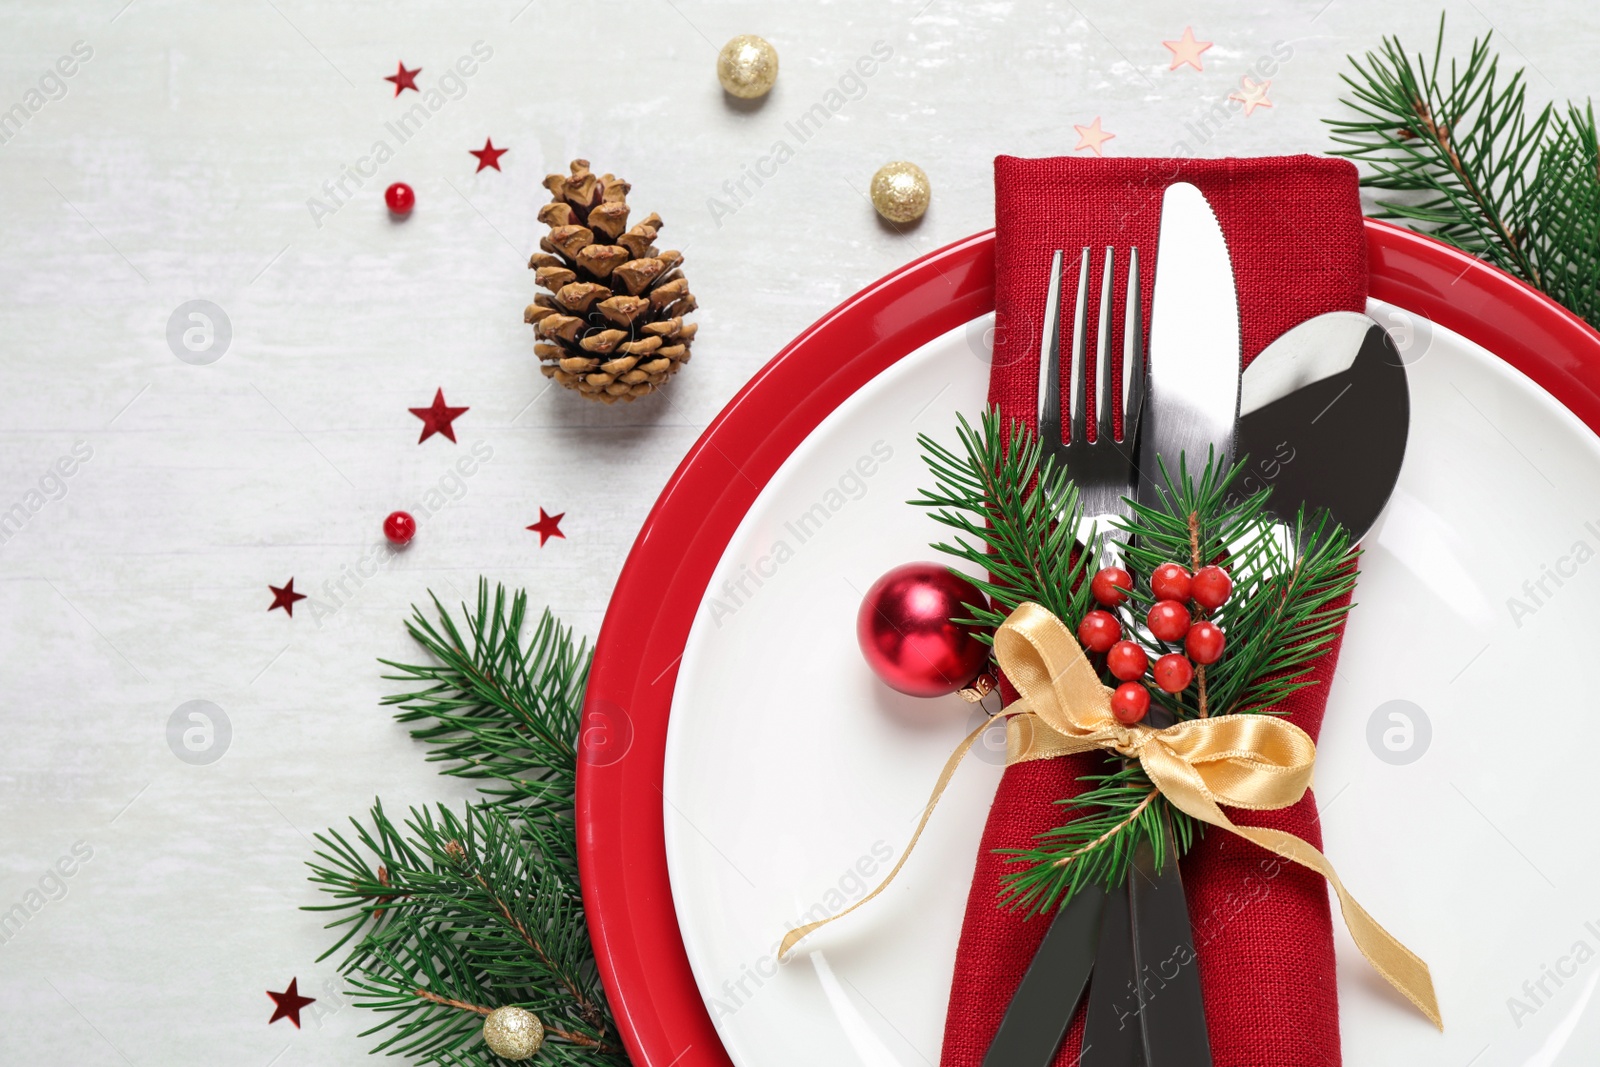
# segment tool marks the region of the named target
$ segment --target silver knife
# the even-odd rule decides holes
[[[1230,453],[1240,404],[1240,338],[1239,315],[1231,261],[1220,225],[1200,190],[1187,182],[1169,185],[1163,197],[1150,325],[1150,376],[1141,436],[1139,502],[1156,506],[1165,483],[1159,463],[1164,460],[1170,476],[1177,479],[1179,454],[1186,455],[1191,477],[1198,477],[1212,448],[1220,461]]]
[[[1163,194],[1151,312],[1148,398],[1139,446],[1139,503],[1160,507],[1169,478],[1176,481],[1182,471],[1197,479],[1210,461],[1223,471],[1231,456],[1240,402],[1240,327],[1232,264],[1219,222],[1200,190],[1189,183],[1174,183]],[[1139,1062],[1151,1067],[1211,1067],[1210,1047],[1190,921],[1178,866],[1176,844],[1169,824],[1165,837],[1165,863],[1157,869],[1150,844],[1143,842],[1136,848],[1128,883],[1137,1011],[1140,1024]],[[1098,1012],[1092,995],[1085,1039],[1109,1026],[1106,1008]],[[1148,724],[1159,729],[1172,724],[1170,717],[1153,706]],[[1119,1029],[1126,1028],[1126,1009],[1113,1006]]]

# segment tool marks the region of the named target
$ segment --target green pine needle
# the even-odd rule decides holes
[[[426,687],[384,698],[383,704],[400,706],[399,721],[428,723],[411,734],[431,747],[430,760],[450,763],[443,774],[494,781],[482,791],[509,803],[562,806],[575,794],[576,739],[589,657],[588,649],[546,611],[524,641],[528,597],[523,591],[511,597],[498,586],[491,601],[487,582],[480,582],[476,611],[468,620],[465,635],[436,597],[431,597],[437,623],[415,608],[406,629],[428,655],[429,662],[418,666],[380,660],[396,672],[385,678]]]
[[[1125,637],[1143,645],[1151,661],[1182,648],[1158,641],[1141,622],[1153,600],[1147,578],[1161,562],[1177,561],[1192,571],[1210,563],[1224,563],[1235,584],[1230,600],[1210,616],[1229,636],[1221,660],[1197,671],[1196,682],[1177,695],[1152,690],[1152,702],[1178,720],[1207,716],[1269,712],[1288,695],[1313,684],[1306,672],[1338,632],[1355,579],[1355,556],[1346,533],[1329,519],[1301,515],[1293,530],[1280,530],[1266,509],[1270,489],[1241,497],[1234,477],[1248,466],[1243,457],[1220,477],[1211,461],[1195,476],[1181,456],[1177,472],[1161,467],[1164,483],[1154,507],[1130,501],[1132,515],[1115,523],[1128,537],[1128,569],[1141,578],[1119,612]],[[1092,606],[1088,562],[1098,558],[1100,530],[1091,530],[1084,546],[1074,549],[1084,519],[1070,474],[1045,457],[1035,432],[1018,422],[1003,434],[997,409],[988,411],[977,429],[960,419],[955,450],[919,437],[935,486],[913,502],[959,536],[932,546],[991,575],[977,584],[994,603],[966,606],[970,623],[995,627],[1022,601],[1040,603],[1072,628]],[[1033,847],[1005,853],[1017,866],[1005,879],[1001,900],[1032,913],[1054,909],[1090,883],[1114,888],[1125,881],[1140,843],[1149,845],[1158,868],[1168,861],[1167,826],[1180,857],[1204,829],[1158,794],[1138,764],[1107,758],[1102,773],[1086,776],[1087,792],[1062,801],[1063,824],[1037,838]],[[1103,683],[1117,685],[1096,659]]]
[[[1083,888],[1097,883],[1111,890],[1121,885],[1131,870],[1139,843],[1149,844],[1157,870],[1169,860],[1163,822],[1170,822],[1179,857],[1186,853],[1204,827],[1161,797],[1135,763],[1103,774],[1083,777],[1092,787],[1076,797],[1061,801],[1064,824],[1038,836],[1034,847],[1003,852],[1020,868],[1007,875],[1000,899],[1032,914],[1047,911],[1064,904]]]
[[[1432,56],[1408,54],[1397,38],[1384,38],[1381,49],[1351,60],[1353,73],[1342,75],[1352,94],[1342,101],[1356,112],[1356,117],[1327,120],[1339,154],[1367,164],[1364,186],[1403,194],[1379,201],[1378,217],[1399,220],[1483,258],[1550,295],[1592,325],[1600,327],[1600,150],[1592,104],[1546,105],[1530,114],[1523,70],[1505,76],[1491,47],[1492,33],[1474,41],[1465,59],[1444,64],[1444,16]]]
[[[416,611],[407,629],[428,655],[423,665],[382,661],[398,673],[387,676],[422,687],[384,700],[400,707],[400,721],[425,723],[412,732],[453,775],[482,780],[483,799],[459,810],[414,808],[403,824],[394,823],[377,801],[365,821],[351,819],[352,831],[320,833],[310,878],[331,900],[307,909],[337,914],[328,926],[339,935],[324,957],[342,953],[340,967],[357,1003],[380,1017],[364,1035],[381,1035],[373,1051],[408,1055],[438,1067],[488,1067],[505,1064],[480,1039],[485,1010],[517,1004],[538,1016],[548,1033],[538,1062],[568,1067],[622,1067],[628,1063],[595,966],[579,890],[573,817],[578,727],[590,653],[546,611],[527,634],[527,596],[480,582],[477,605],[462,627],[434,597],[435,620]]]
[[[1077,489],[1050,457],[1041,461],[1042,449],[1037,438],[1022,423],[1014,424],[1009,444],[1001,433],[998,409],[987,412],[976,430],[960,415],[957,433],[960,452],[949,449],[923,434],[917,438],[937,485],[909,503],[930,509],[934,520],[956,531],[955,539],[931,546],[989,573],[987,578],[969,578],[994,605],[969,605],[971,618],[958,621],[989,628],[997,627],[1016,606],[1027,601],[1038,603],[1062,618],[1077,618],[1088,609],[1090,595],[1084,579],[1093,552],[1073,552],[1081,512]]]

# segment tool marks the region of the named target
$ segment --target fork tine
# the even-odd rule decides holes
[[[1131,247],[1129,251],[1129,262],[1125,306],[1123,370],[1123,441],[1134,442],[1141,418],[1146,386],[1146,371],[1142,332],[1142,296],[1140,280],[1138,247]]]
[[[1087,413],[1086,334],[1090,248],[1083,247],[1075,309],[1071,354],[1070,442],[1075,445],[1086,440]]]
[[[1113,305],[1113,289],[1114,247],[1106,246],[1098,319],[1096,366],[1096,443],[1113,441],[1114,410],[1115,406],[1112,389],[1111,350],[1111,321]]]
[[[1044,455],[1048,456],[1056,452],[1063,440],[1061,429],[1060,365],[1060,295],[1062,279],[1063,255],[1062,250],[1056,250],[1052,260],[1045,313],[1040,342],[1039,409],[1037,415],[1038,436],[1044,447]]]

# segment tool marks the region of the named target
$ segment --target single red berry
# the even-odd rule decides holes
[[[1143,648],[1131,641],[1118,641],[1107,653],[1107,668],[1113,676],[1123,681],[1134,681],[1142,677],[1148,668],[1148,657]]]
[[[396,545],[406,545],[413,539],[417,528],[415,519],[408,513],[403,511],[396,511],[387,516],[383,525],[385,537],[392,543]]]
[[[1155,662],[1152,673],[1156,683],[1164,692],[1177,693],[1187,687],[1193,678],[1194,669],[1190,661],[1183,654],[1173,653],[1161,657]]]
[[[1106,607],[1118,607],[1127,599],[1125,591],[1133,589],[1132,575],[1125,569],[1118,567],[1106,567],[1097,572],[1091,583],[1091,591],[1096,601]]]
[[[413,189],[407,184],[397,182],[389,186],[385,193],[385,201],[389,210],[397,216],[407,216],[413,209],[415,202],[415,195]]]
[[[1163,599],[1152,606],[1147,615],[1147,624],[1151,633],[1160,640],[1171,643],[1181,641],[1189,631],[1191,620],[1189,609],[1177,600]]]
[[[1190,659],[1201,665],[1209,665],[1221,658],[1225,645],[1225,636],[1221,628],[1209,621],[1203,620],[1193,624],[1187,635],[1185,642],[1185,650]]]
[[[1152,574],[1151,581],[1152,592],[1158,600],[1172,600],[1180,602],[1187,602],[1191,594],[1191,575],[1187,570],[1177,563],[1170,562],[1159,565]]]
[[[1196,603],[1209,612],[1215,610],[1224,604],[1231,594],[1232,586],[1231,577],[1220,567],[1212,565],[1201,568],[1194,574],[1191,585],[1191,594]]]
[[[1111,707],[1114,717],[1123,725],[1134,725],[1145,718],[1150,702],[1149,690],[1142,684],[1136,681],[1128,681],[1118,687],[1113,693],[1111,700]]]
[[[1078,628],[1079,642],[1092,652],[1105,653],[1122,638],[1121,623],[1108,611],[1094,610],[1086,614]]]

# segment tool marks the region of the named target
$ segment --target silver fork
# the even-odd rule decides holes
[[[1017,990],[1014,1052],[984,1061],[986,1067],[1048,1067],[1058,1040],[1073,1012],[1090,937],[1095,981],[1090,985],[1079,1067],[1209,1067],[1210,1059],[1198,984],[1176,991],[1163,1002],[1164,1019],[1157,1023],[1148,1016],[1136,928],[1152,943],[1188,946],[1192,958],[1192,934],[1176,862],[1155,871],[1153,850],[1142,840],[1135,853],[1135,867],[1123,889],[1086,900],[1080,912],[1070,903],[1051,925],[1065,927],[1059,939],[1048,936],[1022,984],[1043,986],[1059,974],[1070,973],[1071,1002],[1058,996],[1053,1015],[1028,1004],[1040,992]],[[1129,517],[1138,479],[1135,449],[1146,391],[1138,249],[1130,247],[1123,328],[1123,386],[1119,397],[1111,387],[1111,339],[1115,249],[1106,247],[1100,292],[1096,352],[1095,440],[1088,440],[1087,325],[1091,249],[1082,249],[1072,342],[1068,435],[1063,439],[1060,408],[1059,321],[1063,253],[1054,252],[1041,349],[1040,437],[1078,486],[1083,516],[1077,539],[1086,544],[1100,533],[1099,568],[1121,562],[1128,535],[1107,520]],[[1151,1034],[1165,1025],[1180,1037],[1152,1047]],[[1114,417],[1121,406],[1123,438],[1113,437]],[[1170,725],[1164,714],[1152,709],[1150,726]],[[1168,855],[1177,855],[1170,825],[1166,828]],[[1041,975],[1030,984],[1036,966]]]
[[[1111,345],[1115,250],[1106,247],[1100,295],[1096,350],[1095,440],[1088,440],[1087,327],[1091,249],[1082,250],[1072,338],[1068,435],[1062,433],[1061,404],[1060,316],[1063,252],[1054,252],[1042,335],[1038,427],[1045,454],[1057,458],[1078,486],[1084,516],[1078,539],[1087,544],[1098,527],[1101,534],[1099,567],[1118,562],[1127,535],[1106,525],[1108,519],[1128,516],[1137,478],[1135,444],[1146,391],[1138,249],[1130,248],[1123,329],[1123,386],[1118,396],[1112,389]],[[1081,1067],[1133,1067],[1140,1062],[1140,1026],[1125,1024],[1131,1013],[1117,1002],[1133,980],[1132,901],[1129,888],[1110,892],[1089,884],[1057,911],[992,1040],[982,1067],[1050,1067],[1092,970],[1099,978],[1090,988],[1088,1015],[1094,1031],[1086,1030]],[[1112,429],[1120,406],[1124,434],[1117,440]]]
[[[1123,329],[1123,370],[1120,397],[1112,389],[1111,336],[1115,249],[1106,247],[1100,294],[1096,348],[1095,440],[1088,439],[1087,328],[1091,249],[1082,249],[1072,337],[1068,434],[1063,435],[1061,412],[1060,308],[1064,254],[1058,249],[1053,256],[1040,348],[1041,368],[1038,431],[1046,453],[1064,465],[1079,489],[1084,521],[1078,536],[1087,543],[1093,528],[1101,531],[1100,567],[1116,563],[1126,535],[1108,526],[1108,519],[1127,516],[1131,511],[1124,498],[1133,495],[1137,477],[1134,448],[1145,392],[1145,377],[1138,248],[1130,248]],[[1122,438],[1114,438],[1115,417],[1120,407]]]

